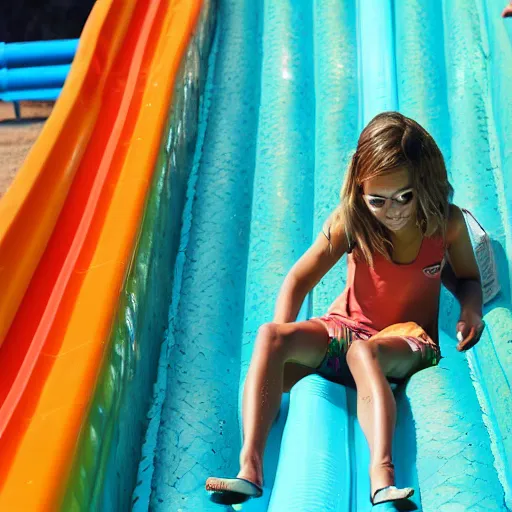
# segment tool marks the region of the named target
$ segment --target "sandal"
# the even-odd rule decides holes
[[[256,484],[248,480],[240,478],[220,478],[210,477],[206,482],[206,489],[210,494],[210,500],[215,503],[229,505],[243,503],[251,498],[257,498],[262,496],[263,492],[262,488]]]
[[[406,488],[400,489],[394,486],[389,486],[376,490],[374,494],[370,498],[371,504],[374,506],[383,503],[391,502],[406,499],[410,497],[414,494],[414,489],[410,488]],[[382,496],[376,497],[379,493],[382,493]]]

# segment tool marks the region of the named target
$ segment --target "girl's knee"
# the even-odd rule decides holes
[[[352,342],[347,352],[347,364],[356,364],[361,361],[369,359],[374,359],[378,357],[379,348],[377,344],[364,340],[355,339]]]
[[[270,322],[261,325],[258,331],[256,346],[259,350],[269,351],[275,353],[282,351],[284,344],[284,337],[280,323]]]

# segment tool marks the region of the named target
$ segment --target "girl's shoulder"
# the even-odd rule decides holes
[[[458,238],[461,233],[461,231],[466,229],[466,225],[464,217],[462,211],[459,207],[454,204],[450,204],[446,228],[446,244],[449,246],[452,242]]]
[[[350,251],[350,239],[341,216],[339,209],[335,209],[329,216],[322,226],[322,231],[329,242],[334,252],[346,253]]]

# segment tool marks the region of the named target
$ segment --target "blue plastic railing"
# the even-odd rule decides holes
[[[67,76],[78,45],[78,39],[71,40],[62,40],[19,43],[0,43],[0,101],[13,101],[17,118],[20,118],[19,100],[57,100]]]

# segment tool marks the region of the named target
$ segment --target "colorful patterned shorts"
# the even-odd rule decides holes
[[[441,358],[439,346],[433,341],[420,326],[413,322],[393,325],[375,334],[353,324],[344,317],[333,312],[316,319],[322,322],[328,331],[330,340],[326,355],[317,372],[329,378],[341,379],[350,373],[346,360],[347,351],[355,339],[370,340],[392,336],[400,336],[406,341],[414,352],[421,351],[422,363],[413,373],[429,367],[438,365]],[[391,377],[387,380],[399,382],[405,379],[396,379]]]

